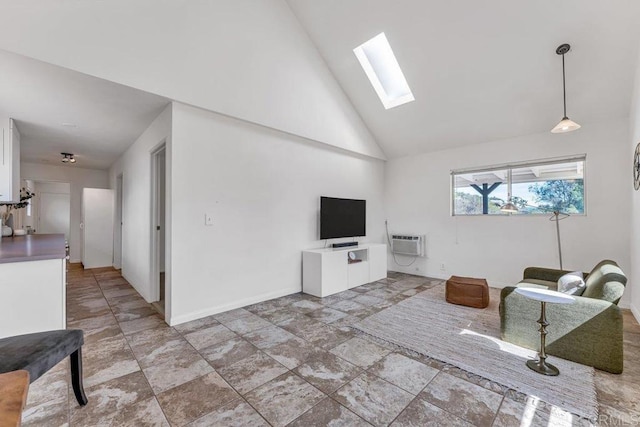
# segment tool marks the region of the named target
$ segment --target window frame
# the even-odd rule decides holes
[[[533,167],[582,161],[583,165],[582,179],[583,183],[583,202],[584,208],[582,213],[571,213],[570,216],[587,216],[587,155],[585,154],[558,157],[490,165],[489,166],[454,169],[450,170],[450,216],[455,217],[490,217],[513,216],[530,217],[543,216],[547,216],[553,212],[530,213],[524,214],[506,212],[502,212],[498,214],[464,214],[455,212],[455,179],[457,175],[484,172],[490,172],[500,170],[507,170],[507,188],[508,194],[512,195],[512,170],[527,167]]]

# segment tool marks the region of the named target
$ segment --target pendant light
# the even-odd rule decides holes
[[[508,192],[508,196],[507,203],[500,207],[500,211],[504,213],[517,213],[518,209],[512,201],[512,172],[509,167],[507,178]]]
[[[562,44],[556,49],[556,53],[562,56],[563,78],[563,95],[564,115],[562,119],[551,131],[553,133],[564,133],[573,131],[579,129],[581,126],[568,118],[566,111],[566,94],[565,71],[565,64],[564,55],[569,52],[570,48],[570,44]]]

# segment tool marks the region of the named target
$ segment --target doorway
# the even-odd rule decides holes
[[[123,224],[123,175],[121,174],[116,177],[115,213],[114,230],[114,254],[113,265],[115,269],[122,269],[122,246]]]
[[[152,241],[151,253],[152,257],[151,268],[151,282],[154,293],[154,302],[152,303],[158,312],[164,316],[166,308],[165,275],[166,242],[166,147],[163,142],[161,146],[151,153],[152,167],[151,166],[152,196],[152,219],[151,223],[152,227]]]
[[[31,199],[29,204],[25,209],[21,209],[19,221],[20,228],[25,228],[29,233],[48,234],[64,234],[67,241],[69,240],[70,226],[70,183],[65,182],[45,181],[39,181],[28,179],[23,180],[23,187],[27,188],[36,195]]]

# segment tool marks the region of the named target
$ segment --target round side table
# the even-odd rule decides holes
[[[526,364],[529,368],[541,374],[549,376],[555,376],[559,375],[559,370],[553,365],[546,363],[547,356],[545,350],[545,342],[547,333],[546,328],[549,324],[546,319],[546,303],[565,304],[575,303],[575,297],[559,292],[546,289],[532,288],[516,288],[516,292],[530,299],[541,302],[541,315],[538,321],[540,325],[539,331],[540,333],[540,348],[538,354],[538,360],[528,360]]]

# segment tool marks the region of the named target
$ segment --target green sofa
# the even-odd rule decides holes
[[[585,277],[586,288],[582,296],[577,296],[574,304],[547,304],[546,314],[549,325],[547,329],[546,350],[548,354],[580,363],[613,373],[621,373],[623,369],[623,323],[621,311],[617,305],[624,291],[627,279],[624,273],[614,261],[604,260],[596,265],[592,271]],[[540,340],[538,320],[540,316],[540,303],[527,298],[515,292],[516,287],[506,287],[501,292],[500,312],[502,340],[538,351]],[[516,286],[540,285],[556,291],[558,279],[569,271],[533,267],[525,268],[523,280]]]

